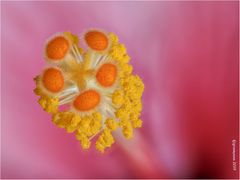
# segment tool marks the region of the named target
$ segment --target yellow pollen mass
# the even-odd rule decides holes
[[[42,81],[45,88],[51,92],[55,93],[61,91],[64,85],[64,79],[62,74],[60,70],[53,68],[48,68],[43,74]]]
[[[113,85],[116,79],[117,75],[117,69],[115,65],[114,64],[106,63],[108,64],[103,64],[99,69],[97,72],[96,77],[97,80],[101,85],[105,87],[109,87]]]
[[[73,105],[77,110],[82,111],[86,111],[90,110],[94,108],[99,104],[100,100],[100,95],[97,91],[93,90],[88,90],[82,93],[74,100]]]
[[[108,39],[106,35],[102,32],[98,31],[90,31],[85,34],[85,40],[88,46],[94,50],[98,51],[102,51],[106,49],[108,46]]]
[[[60,60],[65,56],[68,51],[70,47],[69,43],[66,38],[62,37],[57,37],[53,39],[47,44],[46,51],[46,53],[47,57],[55,61]]]

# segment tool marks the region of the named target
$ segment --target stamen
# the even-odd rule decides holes
[[[99,62],[100,62],[103,57],[102,55],[96,55],[96,57],[92,58],[91,57],[91,61],[92,65],[91,63],[92,67],[94,67],[95,68]]]
[[[79,63],[83,62],[83,58],[79,52],[79,51],[75,44],[74,44],[71,49],[75,57],[77,62]]]
[[[79,92],[79,91],[76,85],[73,85],[67,88],[62,92],[59,94],[59,97],[60,99],[65,97],[73,93],[75,93]]]
[[[99,131],[90,137],[89,136],[89,140],[91,140],[104,130],[104,127],[102,127]]]
[[[59,104],[62,105],[69,103],[76,97],[79,91],[78,87],[76,85],[72,85],[64,89],[64,91],[59,94]]]
[[[108,57],[108,55],[102,55],[100,59],[97,61],[96,62],[95,67],[99,66],[100,63],[106,61],[106,60]]]
[[[77,95],[76,93],[71,93],[73,94],[68,94],[68,95],[61,99],[60,98],[59,104],[62,105],[72,102],[73,100]]]

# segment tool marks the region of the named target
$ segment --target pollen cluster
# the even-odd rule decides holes
[[[88,149],[94,143],[97,150],[104,152],[106,148],[111,147],[114,142],[115,131],[120,130],[126,139],[133,138],[133,129],[142,127],[142,121],[140,118],[142,107],[141,97],[144,90],[144,85],[140,77],[132,73],[133,69],[129,62],[130,58],[127,53],[125,46],[118,41],[118,37],[112,33],[107,33],[101,30],[95,29],[83,33],[81,40],[75,35],[69,32],[58,33],[49,38],[46,43],[44,49],[44,56],[47,66],[39,75],[34,78],[36,83],[35,94],[39,96],[38,102],[42,108],[52,116],[52,121],[57,127],[65,129],[67,132],[75,134],[76,138],[80,143],[83,149]]]

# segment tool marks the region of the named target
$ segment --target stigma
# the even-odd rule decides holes
[[[100,101],[100,95],[97,91],[93,90],[88,90],[82,93],[77,96],[73,103],[73,105],[77,110],[82,111],[88,111],[95,108],[99,103]]]

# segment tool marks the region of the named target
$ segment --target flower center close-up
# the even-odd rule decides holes
[[[95,139],[95,146],[98,151],[103,152],[114,143],[116,138],[121,136],[120,131],[115,131],[121,128],[122,135],[128,139],[133,137],[134,129],[142,127],[142,121],[140,117],[142,109],[142,103],[141,99],[144,89],[144,85],[140,77],[132,73],[133,68],[129,62],[130,58],[127,53],[125,46],[118,41],[118,37],[112,33],[107,33],[104,31],[95,29],[84,32],[80,40],[77,36],[69,32],[58,33],[47,40],[44,49],[44,56],[47,66],[42,73],[34,78],[36,85],[34,91],[36,95],[40,96],[38,102],[44,110],[52,115],[52,120],[55,125],[66,130],[67,132],[74,133],[84,150],[90,148],[93,139]]]

